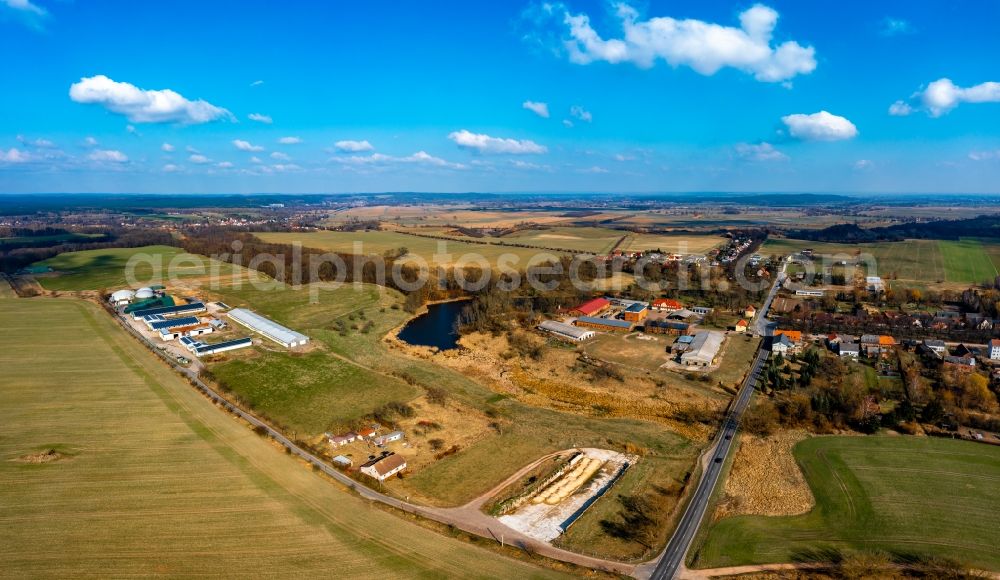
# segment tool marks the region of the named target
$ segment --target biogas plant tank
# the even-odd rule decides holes
[[[138,299],[148,299],[154,297],[154,293],[152,289],[148,288],[141,288],[136,291],[135,298]]]
[[[115,292],[111,296],[111,300],[115,302],[128,301],[132,300],[135,296],[135,292],[128,290],[120,290]]]

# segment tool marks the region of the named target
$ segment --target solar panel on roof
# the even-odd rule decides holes
[[[198,323],[198,317],[182,317],[177,319],[165,320],[151,323],[151,330],[160,330],[184,326],[193,325]]]

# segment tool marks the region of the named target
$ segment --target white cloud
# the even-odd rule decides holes
[[[577,105],[573,105],[570,110],[570,115],[573,117],[582,121],[590,123],[592,120],[592,114],[581,106]]]
[[[735,152],[739,157],[755,161],[785,161],[789,159],[787,155],[775,148],[772,144],[765,142],[755,144],[745,143],[738,143],[735,147]]]
[[[173,164],[166,164],[162,167],[162,171],[168,173],[176,172],[181,170],[181,167],[177,165]]]
[[[334,157],[330,160],[345,165],[377,165],[396,164],[400,163],[407,164],[420,164],[455,169],[464,169],[466,166],[462,164],[450,162],[440,158],[431,155],[424,151],[419,151],[411,155],[403,157],[392,156],[379,153],[372,153],[371,155],[363,156]]]
[[[592,167],[584,168],[579,170],[580,173],[591,174],[605,174],[610,172],[607,169],[599,166],[590,166]]]
[[[253,152],[257,152],[262,151],[265,149],[261,146],[254,145],[249,142],[245,140],[236,139],[231,142],[236,148],[242,151]]]
[[[189,153],[200,153],[200,151],[192,146],[189,145],[185,147],[185,150]]]
[[[870,160],[866,159],[860,159],[853,164],[854,170],[865,170],[870,169],[874,167],[874,163]]]
[[[259,157],[253,156],[251,157],[250,157],[249,161],[254,164],[260,164],[263,162],[262,161]]]
[[[47,14],[46,10],[36,5],[29,0],[0,0],[0,4],[3,4],[14,10],[31,13],[40,16]]]
[[[562,122],[563,126],[567,128],[572,128],[574,125],[572,121],[568,119],[563,119]]]
[[[0,163],[24,163],[31,160],[31,155],[28,153],[15,148],[12,148],[5,152],[0,148]]]
[[[751,74],[760,82],[785,82],[799,74],[808,74],[816,68],[815,48],[788,41],[772,46],[772,37],[779,15],[771,8],[758,4],[740,13],[740,28],[690,19],[679,20],[669,17],[657,17],[640,20],[638,11],[624,2],[616,5],[616,15],[623,30],[623,38],[603,39],[591,25],[589,16],[585,14],[570,14],[562,5],[551,8],[562,13],[562,24],[568,28],[568,37],[563,42],[571,61],[578,64],[587,64],[597,61],[613,63],[630,62],[640,67],[649,68],[660,58],[673,67],[686,66],[703,75],[712,75],[722,68],[729,67]]]
[[[618,153],[612,157],[617,161],[622,162],[633,161],[636,159],[634,156]]]
[[[254,121],[266,124],[271,124],[274,122],[270,116],[257,113],[252,113],[248,115],[248,119]]]
[[[115,163],[124,163],[128,162],[128,157],[120,151],[116,150],[96,150],[89,155],[88,158],[93,161]]]
[[[510,161],[512,166],[519,169],[539,171],[549,171],[552,169],[550,165],[537,164],[521,160],[522,159],[515,159]]]
[[[86,136],[83,142],[83,143],[85,147],[94,147],[98,145],[98,140],[91,136]]]
[[[130,124],[126,126],[126,132],[133,135],[140,136],[135,126],[134,126]]]
[[[16,136],[17,141],[25,145],[37,148],[55,148],[55,143],[49,140],[41,138],[29,139],[20,134]]]
[[[250,84],[251,87],[256,87],[264,84],[264,81],[262,80],[256,80],[251,83]]]
[[[217,167],[219,168],[226,169],[231,168],[235,165],[231,162],[227,161],[223,161],[216,164]]]
[[[813,114],[794,114],[785,116],[781,119],[787,127],[791,136],[798,139],[813,141],[834,141],[854,138],[858,133],[856,126],[847,119],[830,113],[826,111],[821,111]]]
[[[275,151],[270,154],[270,156],[272,159],[284,161],[290,161],[290,156],[282,152]]]
[[[526,101],[522,103],[522,108],[532,111],[537,115],[543,118],[549,118],[550,114],[548,108],[547,103],[530,101]]]
[[[279,139],[278,142],[281,144],[298,144],[302,142],[302,139],[296,136],[287,136]]]
[[[886,17],[882,22],[880,33],[884,36],[895,36],[909,34],[915,32],[915,30],[911,23],[905,20],[901,19]]]
[[[1000,82],[986,82],[966,88],[959,87],[947,78],[942,78],[928,84],[924,89],[911,96],[911,102],[916,105],[905,110],[912,112],[914,108],[919,108],[927,112],[931,117],[939,117],[946,114],[962,103],[975,103],[1000,102]],[[893,107],[903,102],[898,100]],[[892,106],[889,111],[892,115]]]
[[[476,134],[464,129],[449,134],[448,138],[461,147],[474,150],[483,154],[542,154],[547,152],[547,148],[532,141],[493,137],[485,134]]]
[[[189,160],[193,163],[198,164],[206,164],[212,162],[209,158],[203,155],[199,154],[193,154],[189,156]]]
[[[984,161],[989,160],[1000,159],[1000,150],[984,150],[982,151],[973,151],[968,154],[969,159],[976,161]]]
[[[335,145],[336,149],[343,152],[362,152],[374,150],[374,146],[368,141],[364,140],[359,141],[355,140],[342,140],[336,142]]]
[[[272,164],[274,165],[260,167],[260,170],[265,173],[270,173],[281,172],[279,173],[298,171],[302,169],[300,166],[293,164]]]
[[[908,116],[914,112],[913,107],[909,104],[901,100],[898,100],[890,106],[888,111],[891,116]]]
[[[117,82],[103,75],[98,75],[93,77],[86,77],[70,86],[69,97],[76,102],[90,104],[100,104],[110,111],[124,115],[133,123],[155,123],[174,122],[184,124],[198,124],[223,119],[232,119],[231,112],[202,100],[191,101],[171,89],[157,90],[145,90],[125,82]]]
[[[171,152],[175,151],[175,147],[171,144],[166,142],[161,145],[161,150],[165,152]]]

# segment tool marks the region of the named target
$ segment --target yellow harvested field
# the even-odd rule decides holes
[[[0,577],[52,577],[219,576],[232,577],[463,577],[539,577],[552,573],[433,532],[374,507],[312,471],[216,407],[119,328],[110,317],[92,303],[71,299],[19,299],[0,294],[0,401]]]
[[[334,214],[327,220],[328,224],[344,223],[353,219],[362,220],[376,220],[404,226],[423,226],[446,225],[476,228],[503,228],[525,223],[548,224],[572,220],[560,212],[526,211],[474,210],[471,205],[457,204],[451,205],[370,206],[354,208]]]
[[[720,503],[716,518],[733,515],[791,516],[806,513],[815,506],[815,499],[792,453],[792,447],[809,436],[805,432],[785,431],[766,437],[747,435],[743,436],[725,487],[725,497]]]
[[[624,251],[635,252],[653,250],[658,250],[669,253],[690,254],[704,254],[726,242],[726,238],[713,235],[668,235],[646,234],[631,234],[619,248]]]

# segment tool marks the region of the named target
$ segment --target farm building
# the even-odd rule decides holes
[[[187,304],[146,309],[131,311],[133,319],[138,320],[150,315],[157,315],[165,317],[188,315],[203,312],[207,309],[202,302],[192,302]]]
[[[628,321],[622,320],[600,318],[587,316],[581,316],[575,320],[575,325],[579,327],[588,327],[606,331],[627,332],[631,331],[633,327],[633,323]]]
[[[305,345],[310,339],[302,334],[289,329],[251,311],[246,309],[237,308],[230,311],[227,315],[234,321],[288,348]]]
[[[824,296],[824,292],[821,290],[804,290],[800,289],[795,291],[795,295],[799,296],[816,297],[820,297]]]
[[[344,467],[350,467],[353,465],[353,461],[349,458],[343,455],[338,455],[331,460],[336,465]]]
[[[571,313],[587,317],[591,317],[601,313],[609,308],[611,304],[607,299],[601,298],[595,298],[583,303],[571,310]]]
[[[675,300],[664,298],[661,298],[653,300],[651,308],[654,310],[666,312],[671,312],[682,309],[683,305],[679,302]]]
[[[631,322],[640,322],[648,315],[648,306],[644,303],[637,302],[630,305],[625,309],[623,314],[624,320]]]
[[[231,350],[248,347],[252,345],[252,339],[248,337],[221,342],[213,344],[207,344],[190,337],[181,337],[180,341],[183,346],[197,356],[201,356],[215,354]]]
[[[153,331],[158,331],[162,330],[190,326],[194,326],[199,324],[199,319],[193,315],[187,317],[183,317],[167,319],[161,319],[153,317],[143,319],[149,329]]]
[[[155,293],[152,288],[144,287],[137,290],[135,294],[135,298],[141,300],[149,299],[154,297]]]
[[[693,306],[690,310],[696,314],[703,316],[711,313],[714,309],[710,307],[698,306]]]
[[[668,317],[669,319],[678,320],[687,320],[692,318],[696,318],[699,316],[691,310],[683,308],[669,314]]]
[[[874,292],[882,292],[885,288],[884,283],[881,277],[877,276],[866,276],[866,286],[869,291]]]
[[[380,458],[374,459],[367,462],[361,466],[360,471],[365,474],[379,481],[383,481],[389,477],[404,470],[407,466],[406,460],[402,456],[395,454],[389,454]]]
[[[123,289],[112,293],[109,299],[110,303],[117,306],[128,304],[135,298],[135,292],[129,289]]]
[[[677,339],[671,347],[671,352],[675,354],[683,353],[690,349],[691,344],[695,337],[691,335],[685,335],[677,338]]]
[[[698,331],[694,336],[689,348],[685,353],[681,355],[681,363],[688,366],[708,366],[714,363],[724,340],[724,334],[714,331]]]
[[[687,333],[690,328],[688,323],[679,321],[661,320],[652,320],[646,322],[644,328],[646,332],[656,334],[666,334],[675,335]]]
[[[164,341],[170,341],[182,337],[192,337],[215,332],[211,326],[198,324],[198,325],[159,329],[159,338]]]
[[[403,439],[404,435],[403,431],[395,431],[373,438],[373,443],[377,445],[382,445]]]
[[[597,334],[594,331],[581,328],[568,324],[556,321],[544,321],[538,325],[538,328],[564,339],[574,341],[583,341],[592,338]]]

